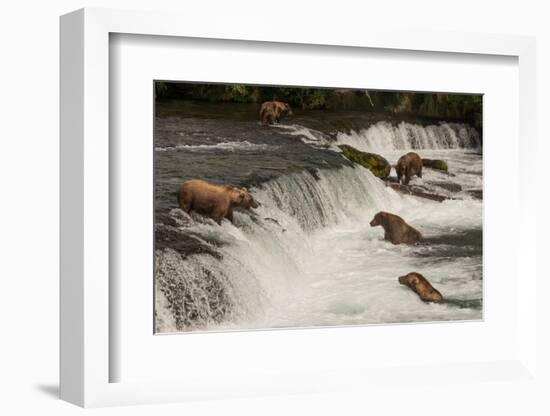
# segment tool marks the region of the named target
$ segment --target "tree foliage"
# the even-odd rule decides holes
[[[384,111],[428,117],[452,119],[461,119],[469,122],[480,130],[482,126],[482,96],[470,94],[429,93],[415,92],[368,91],[357,89],[334,89],[299,87],[282,87],[234,84],[205,84],[155,81],[155,93],[157,99],[179,99],[216,102],[259,103],[272,100],[278,100],[288,102],[293,108],[302,109],[358,110],[379,112]]]

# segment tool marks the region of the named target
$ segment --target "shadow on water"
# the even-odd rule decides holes
[[[482,257],[482,229],[472,229],[425,238],[422,242],[416,246],[413,255],[428,263],[432,265],[439,263],[452,262],[461,257]],[[473,299],[462,299],[450,297],[450,298],[445,297],[444,304],[462,309],[470,309],[481,310],[483,306],[483,301],[481,298]],[[482,278],[481,272],[478,278]]]
[[[429,237],[425,238],[421,243],[416,246],[413,255],[420,258],[424,258],[428,261],[433,262],[435,258],[439,258],[441,262],[447,259],[455,259],[459,257],[473,257],[482,255],[482,229],[472,229],[463,231]]]
[[[455,306],[461,309],[478,309],[478,310],[482,308],[482,299],[472,299],[464,300],[460,299],[446,298],[444,303],[453,306]]]

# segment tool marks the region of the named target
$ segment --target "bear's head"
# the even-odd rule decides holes
[[[289,115],[292,116],[293,114],[291,108],[288,103],[285,103],[284,106],[284,112]]]
[[[252,208],[256,209],[259,205],[254,199],[252,195],[247,189],[243,188],[239,189],[237,189],[236,206],[240,207],[241,208],[248,209]]]
[[[281,101],[276,101],[274,102],[276,110],[276,111],[278,115],[286,115],[284,114],[291,116],[293,115],[291,108],[288,103],[280,102]]]
[[[419,274],[414,272],[399,277],[398,280],[400,284],[408,286],[412,288],[416,287],[420,282]]]
[[[371,221],[370,224],[371,227],[379,226],[384,224],[387,216],[387,213],[383,212],[378,212]]]

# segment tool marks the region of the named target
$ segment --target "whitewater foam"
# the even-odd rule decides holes
[[[450,259],[447,252],[441,257],[425,257],[429,246],[395,246],[383,240],[383,230],[369,226],[368,222],[377,211],[384,210],[401,215],[428,238],[451,234],[462,234],[481,229],[481,202],[472,200],[432,202],[398,194],[362,167],[345,167],[335,170],[320,170],[316,173],[302,172],[284,175],[251,190],[262,205],[252,213],[235,212],[235,225],[225,220],[221,227],[209,220],[190,226],[194,233],[204,236],[204,241],[219,240],[215,246],[220,258],[204,254],[185,257],[166,254],[167,258],[157,256],[157,269],[168,270],[173,279],[157,279],[157,289],[167,293],[171,287],[186,287],[187,293],[156,306],[165,310],[168,302],[171,316],[185,314],[173,320],[164,317],[156,323],[159,332],[185,331],[192,329],[214,330],[303,326],[362,324],[388,322],[403,322],[448,319],[480,319],[481,309],[424,304],[412,293],[397,283],[397,276],[412,271],[424,273],[445,295],[458,299],[480,299],[482,287],[480,253]],[[170,262],[179,264],[174,274],[171,270]],[[182,239],[189,230],[181,227]]]
[[[283,130],[285,134],[299,137],[305,144],[322,145],[330,145],[331,143],[330,137],[320,131],[297,124],[292,124],[288,125],[284,124],[276,124],[271,127],[277,128]]]
[[[159,152],[183,150],[192,151],[203,151],[216,150],[229,151],[233,152],[238,150],[239,151],[246,151],[267,150],[270,146],[266,144],[259,144],[253,143],[246,141],[230,141],[226,142],[222,142],[214,144],[204,145],[181,145],[162,147],[156,147],[155,151]]]
[[[388,122],[379,122],[359,131],[353,130],[349,133],[339,132],[336,139],[337,144],[346,144],[354,147],[362,151],[379,152],[399,150],[426,149],[436,150],[449,149],[479,149],[481,145],[479,133],[469,125],[456,123],[443,123],[425,126],[404,122],[394,125]]]

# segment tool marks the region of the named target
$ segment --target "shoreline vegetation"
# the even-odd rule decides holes
[[[156,100],[172,99],[189,100],[207,102],[241,103],[260,104],[266,101],[276,100],[287,102],[293,109],[308,110],[358,110],[370,113],[384,112],[430,118],[445,119],[449,121],[458,120],[468,123],[482,133],[482,95],[414,92],[399,92],[357,89],[337,89],[259,86],[236,84],[195,84],[155,81],[155,96]]]

